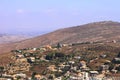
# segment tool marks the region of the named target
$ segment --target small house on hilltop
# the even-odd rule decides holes
[[[84,61],[80,61],[80,66],[84,68],[86,67],[86,62]]]
[[[54,65],[50,65],[47,69],[51,71],[57,71],[56,68],[56,66]]]
[[[94,77],[98,75],[100,73],[97,71],[90,71],[90,76]]]

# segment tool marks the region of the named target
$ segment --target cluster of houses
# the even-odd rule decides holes
[[[113,60],[116,65],[110,71],[110,66],[108,64],[104,64],[100,66],[99,65],[99,70],[91,70],[89,66],[88,68],[87,62],[85,60],[81,60],[81,56],[73,56],[73,58],[63,62],[59,62],[58,65],[52,64],[51,63],[48,67],[47,65],[46,71],[50,73],[43,74],[45,75],[39,73],[31,74],[31,76],[29,76],[24,72],[29,72],[31,67],[35,64],[33,63],[39,62],[41,60],[46,62],[50,62],[50,60],[48,60],[44,57],[48,54],[41,54],[47,51],[60,50],[57,48],[52,48],[51,46],[47,45],[46,47],[38,48],[31,48],[19,50],[11,51],[13,52],[13,56],[11,57],[14,61],[14,62],[9,64],[5,66],[3,71],[1,71],[0,76],[0,80],[112,80],[117,79],[115,80],[120,80],[120,78],[118,77],[112,77],[109,75],[107,74],[112,73],[117,73],[119,71],[120,67],[120,56],[117,57]],[[105,55],[101,55],[99,56],[104,58],[107,56]],[[111,63],[111,61],[106,61],[109,63]],[[94,58],[93,60],[89,62],[91,62],[95,60]],[[62,47],[61,44],[60,47]],[[65,44],[64,46],[66,46]]]

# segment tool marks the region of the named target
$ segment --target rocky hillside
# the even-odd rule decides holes
[[[70,28],[66,28],[58,30],[55,31],[44,35],[29,39],[12,44],[9,43],[9,44],[0,45],[0,52],[2,53],[7,52],[14,49],[18,49],[30,47],[38,47],[49,44],[52,45],[58,43],[58,42],[63,43],[72,43],[81,42],[85,42],[89,41],[90,42],[103,41],[103,42],[115,40],[118,41],[120,40],[120,24],[119,22],[107,21],[103,21],[101,22],[96,22],[83,25],[71,27]]]

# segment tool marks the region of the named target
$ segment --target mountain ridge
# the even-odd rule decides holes
[[[58,43],[69,43],[86,42],[94,42],[101,41],[103,42],[115,40],[118,41],[120,40],[120,31],[119,33],[120,29],[120,24],[119,22],[109,21],[103,21],[99,22],[95,22],[86,24],[85,25],[75,26],[67,28],[61,29],[51,32],[50,33],[39,36],[25,40],[17,42],[18,43],[8,44],[0,45],[0,51],[4,49],[4,48],[8,49],[5,51],[9,51],[15,49],[29,48],[33,47],[37,47],[44,46],[49,44],[50,45],[54,45]],[[8,46],[9,48],[9,49],[7,48]],[[2,53],[4,53],[3,51]]]
[[[0,44],[11,43],[12,43],[24,40],[30,38],[30,36],[22,35],[16,35],[4,34],[0,34]]]

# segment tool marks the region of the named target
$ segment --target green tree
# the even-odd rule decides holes
[[[58,43],[57,46],[57,48],[61,48],[62,47],[60,43]]]
[[[120,51],[118,54],[118,57],[120,57]]]
[[[4,71],[4,67],[2,66],[0,66],[0,72],[3,72]]]
[[[32,80],[36,79],[35,78],[35,75],[38,73],[34,72],[32,74]]]

